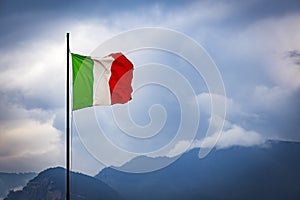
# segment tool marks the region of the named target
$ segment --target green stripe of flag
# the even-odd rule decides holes
[[[94,63],[92,59],[88,56],[84,56],[76,54],[72,54],[73,79],[73,110],[82,109],[80,108],[88,107],[93,105],[93,85],[94,81],[93,72]]]

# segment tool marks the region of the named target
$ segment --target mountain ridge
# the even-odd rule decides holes
[[[176,161],[167,167],[157,171],[138,174],[122,172],[112,168],[105,168],[95,176],[115,189],[127,199],[142,199],[146,200],[155,199],[188,199],[192,200],[201,199],[226,199],[230,200],[239,199],[293,199],[300,199],[300,157],[298,156],[300,152],[300,143],[288,142],[279,142],[269,141],[266,148],[257,147],[240,147],[238,146],[221,150],[215,149],[206,157],[202,159],[197,158],[199,149],[194,149],[184,154]],[[130,161],[138,163],[139,157]]]
[[[153,172],[141,173],[130,173],[124,172],[111,168],[106,168],[99,172],[94,178],[80,173],[71,172],[71,196],[72,200],[80,200],[85,199],[92,200],[100,199],[127,200],[131,199],[148,200],[152,199],[163,200],[174,200],[178,199],[193,200],[197,200],[201,199],[208,200],[237,200],[241,199],[246,200],[251,199],[278,200],[282,199],[291,200],[296,200],[300,199],[300,159],[299,155],[300,149],[300,143],[292,142],[276,142],[272,141],[267,143],[267,147],[262,148],[258,146],[248,147],[242,147],[238,146],[220,150],[215,149],[206,157],[202,159],[197,158],[199,149],[193,149],[183,154],[180,158],[170,165],[162,169]],[[59,200],[65,198],[65,169],[59,167],[48,169],[40,173],[33,179],[20,191],[11,191],[5,200]],[[138,157],[125,164],[129,166],[143,162],[148,159],[152,162],[166,157],[155,158]]]
[[[45,199],[50,200],[58,200],[65,199],[66,194],[65,190],[65,186],[66,170],[60,167],[56,167],[47,169],[38,174],[34,179],[30,180],[27,184],[22,190],[18,191],[11,191],[4,200],[41,200]],[[84,199],[93,200],[103,199],[112,200],[119,200],[123,199],[116,191],[102,181],[81,173],[71,172],[70,177],[71,183],[71,196],[72,200],[80,200]]]
[[[37,175],[37,173],[33,172],[15,173],[0,172],[0,199],[4,198],[8,193],[11,190],[17,188],[21,188],[26,185],[26,183]]]

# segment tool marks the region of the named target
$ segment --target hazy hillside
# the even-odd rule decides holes
[[[65,200],[65,175],[66,171],[62,168],[52,168],[46,170],[42,172],[25,186],[22,191],[10,192],[6,200]],[[71,196],[72,200],[80,200],[84,199],[89,200],[97,200],[101,199],[110,200],[118,200],[122,199],[120,195],[114,190],[110,187],[101,181],[89,176],[83,174],[75,173],[71,173]]]
[[[300,143],[281,142],[279,143],[270,142],[269,146],[265,148],[257,147],[236,147],[223,150],[213,150],[205,159],[198,159],[198,149],[191,150],[185,154],[173,164],[163,169],[151,173],[135,174],[121,172],[111,168],[107,168],[101,171],[95,178],[77,173],[71,173],[71,193],[72,200],[80,200],[85,199],[90,200],[103,199],[108,200],[113,199],[117,200],[121,199],[158,200],[174,200],[178,199],[191,200],[198,200],[202,199],[207,200],[251,200],[255,199],[274,200],[300,200]],[[42,172],[25,186],[22,191],[11,192],[5,200],[39,200],[43,199],[52,200],[56,200],[65,199],[65,169],[61,168],[52,168]],[[129,166],[149,160],[153,161],[153,158],[139,157],[126,164]]]
[[[197,200],[202,199],[206,200],[210,199],[219,200],[217,199],[240,200],[267,199],[274,200],[278,199],[293,200],[300,200],[300,143],[294,143],[284,142],[276,143],[272,142],[268,148],[250,147],[238,147],[222,150],[215,150],[202,160],[198,159],[198,149],[195,149],[185,154],[173,164],[161,170],[149,173],[135,174],[121,172],[111,168],[107,168],[100,172],[96,177],[111,186],[127,199],[137,199],[142,200],[161,199],[165,200],[170,199],[193,199]],[[133,160],[128,165],[143,159],[146,157],[141,157]]]
[[[26,185],[26,183],[37,175],[36,173],[6,173],[0,172],[0,199],[5,197],[8,194],[9,190],[20,188],[21,188]]]

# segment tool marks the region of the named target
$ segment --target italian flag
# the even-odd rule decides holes
[[[93,57],[80,55],[72,53],[73,83],[73,110],[76,110],[88,107],[102,105],[110,105],[119,103],[122,104],[128,102],[131,98],[132,89],[131,84],[133,76],[133,64],[121,53],[114,53],[104,57]]]

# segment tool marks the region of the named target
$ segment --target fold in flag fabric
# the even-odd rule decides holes
[[[119,103],[122,104],[126,103],[131,99],[131,95],[133,90],[131,85],[133,76],[133,64],[121,53],[113,53],[107,56],[100,58],[75,54],[72,53],[73,83],[73,110],[76,110],[88,107],[102,105],[102,106],[115,104]]]

